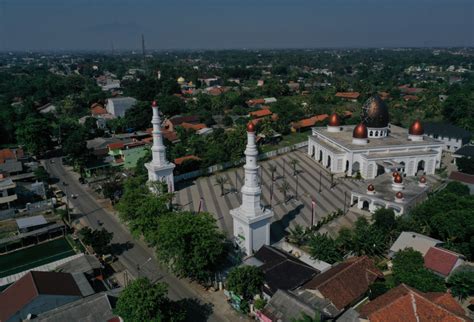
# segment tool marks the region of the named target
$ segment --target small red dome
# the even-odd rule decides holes
[[[339,116],[335,113],[334,113],[329,117],[329,121],[328,125],[331,126],[339,126],[340,124],[340,120]]]
[[[396,172],[395,170],[392,174],[392,175],[394,178],[400,175],[399,174],[397,171]]]
[[[422,125],[420,121],[419,120],[415,120],[412,124],[409,129],[409,134],[412,135],[422,135],[424,134],[424,130]]]
[[[366,125],[362,123],[360,123],[354,128],[353,133],[353,138],[355,138],[364,139],[368,137],[368,133]]]
[[[402,183],[403,180],[401,175],[397,175],[394,180],[395,183]]]
[[[403,197],[403,193],[399,191],[399,192],[396,193],[396,198],[398,199],[402,199]]]
[[[425,176],[421,176],[419,180],[420,183],[426,183],[426,181],[427,181]]]
[[[375,188],[373,184],[369,184],[367,190],[373,192],[371,191],[375,191]]]
[[[249,122],[247,125],[247,132],[255,132],[255,124],[254,126],[253,122]]]
[[[157,103],[155,99],[153,102],[152,100],[152,107],[157,107]]]

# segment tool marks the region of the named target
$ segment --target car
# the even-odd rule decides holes
[[[76,194],[71,194],[71,198],[74,199],[75,199],[79,196]]]

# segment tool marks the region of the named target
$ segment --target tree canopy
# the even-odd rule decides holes
[[[236,294],[241,296],[248,301],[252,300],[254,296],[261,293],[261,289],[263,285],[264,281],[264,276],[262,271],[258,267],[252,266],[240,266],[232,269],[229,273],[227,277],[226,284],[227,289],[228,289]]]

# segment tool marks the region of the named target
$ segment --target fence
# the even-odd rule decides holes
[[[240,160],[226,162],[221,164],[214,165],[207,168],[194,171],[178,175],[174,179],[176,183],[182,181],[193,179],[202,176],[207,175],[221,171],[231,168],[239,166],[245,163],[245,158],[241,158]],[[260,154],[258,157],[258,160],[263,160],[267,159],[283,154],[290,152],[308,145],[308,141],[304,141],[293,145],[285,147],[275,150]]]
[[[53,204],[51,199],[46,199],[48,200],[45,200],[33,203],[28,203],[26,206],[26,210],[29,214],[33,214],[39,212],[40,212],[48,210],[53,209]]]

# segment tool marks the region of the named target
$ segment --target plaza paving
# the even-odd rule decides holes
[[[334,180],[335,186],[331,189],[331,177],[326,169],[308,156],[305,149],[300,149],[259,163],[261,169],[262,187],[262,204],[270,207],[270,194],[272,182],[269,166],[273,164],[277,167],[272,204],[274,213],[274,217],[271,228],[271,238],[273,243],[279,240],[285,235],[287,228],[299,224],[305,227],[311,225],[311,199],[316,202],[314,223],[338,209],[344,209],[345,192],[346,194],[346,208],[349,210],[350,192],[353,188],[366,185],[365,181],[341,178]],[[243,168],[242,167],[206,177],[202,177],[195,180],[177,184],[175,201],[183,210],[198,211],[200,198],[203,198],[202,210],[212,213],[215,217],[220,228],[230,237],[232,233],[232,218],[228,210],[238,207],[240,203],[240,190],[243,184],[244,175]],[[362,213],[352,209],[346,214],[319,230],[334,235],[343,226],[351,226]],[[279,189],[285,179],[291,187],[288,194],[292,198],[285,204],[283,194]],[[216,175],[222,175],[228,178],[224,196],[221,196],[220,186],[216,182]],[[298,176],[293,175],[293,169],[290,163],[292,159],[298,160],[297,168]],[[319,182],[321,172],[321,192],[319,192]],[[298,195],[296,198],[296,186],[298,180]]]

